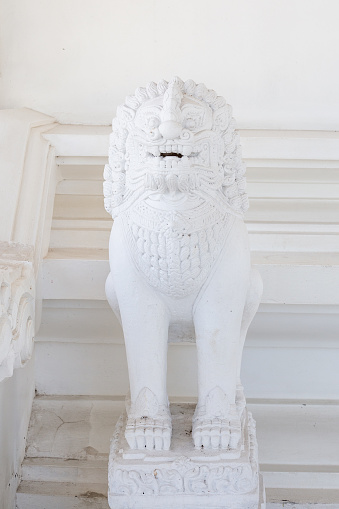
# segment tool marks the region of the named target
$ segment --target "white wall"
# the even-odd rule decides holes
[[[0,215],[1,219],[0,236],[0,278],[4,288],[8,287],[8,293],[2,292],[0,305],[2,323],[0,329],[0,480],[0,509],[14,509],[14,500],[25,449],[25,441],[35,387],[33,360],[28,361],[32,353],[32,337],[38,328],[39,320],[35,321],[34,302],[38,311],[41,304],[36,296],[35,279],[44,250],[48,244],[55,189],[55,179],[54,150],[42,136],[43,132],[53,127],[53,119],[45,115],[26,109],[0,111]],[[12,377],[13,368],[17,368],[25,363],[21,369],[15,369]]]
[[[0,15],[3,21],[1,40],[1,108],[28,107],[56,117],[61,123],[80,123],[109,124],[119,103],[138,86],[177,74],[184,79],[191,78],[204,82],[226,98],[233,107],[240,128],[321,129],[336,130],[339,123],[339,32],[338,28],[339,4],[337,0],[151,0],[3,0]]]
[[[34,361],[32,358],[24,368],[15,370],[13,376],[0,383],[0,495],[0,509],[14,509],[14,502],[16,490],[20,480],[20,473],[21,465],[24,455],[26,440],[26,436],[34,394]]]

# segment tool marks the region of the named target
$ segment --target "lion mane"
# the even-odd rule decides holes
[[[144,88],[138,88],[133,96],[128,96],[124,104],[118,107],[117,115],[112,124],[113,131],[110,136],[109,161],[104,170],[104,184],[105,210],[115,218],[120,215],[130,252],[138,269],[143,273],[150,284],[166,294],[176,297],[182,297],[200,287],[206,279],[224,244],[235,217],[241,217],[248,208],[248,200],[246,192],[245,166],[241,158],[241,148],[236,130],[231,108],[224,99],[202,84],[197,84],[192,80],[183,81],[179,78],[175,78],[169,82],[162,80],[158,84],[151,82]],[[135,172],[129,171],[130,155],[127,147],[129,136],[135,129],[135,121],[138,111],[146,102],[164,96],[174,85],[180,96],[195,100],[208,107],[212,120],[212,133],[217,139],[218,163],[212,168],[203,168],[189,172],[173,171],[153,174],[152,169],[145,168]],[[168,192],[174,189],[200,197],[199,205],[192,210],[184,211],[153,210],[147,203],[147,198],[155,192]]]

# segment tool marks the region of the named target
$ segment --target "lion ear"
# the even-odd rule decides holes
[[[131,108],[125,105],[122,105],[117,107],[117,116],[122,123],[123,125],[133,120],[135,116],[135,111]]]
[[[219,128],[220,130],[225,131],[228,127],[232,118],[232,110],[231,106],[227,105],[216,109],[213,113],[213,125]]]

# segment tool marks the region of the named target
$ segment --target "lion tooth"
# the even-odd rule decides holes
[[[187,156],[183,156],[181,159],[183,166],[188,166],[189,164],[189,160]]]
[[[178,147],[177,145],[172,145],[172,151],[173,153],[177,153]]]
[[[182,145],[178,145],[178,153],[181,153],[182,155],[183,147]]]
[[[160,162],[160,168],[165,168],[166,164],[166,163],[165,159],[161,159]]]

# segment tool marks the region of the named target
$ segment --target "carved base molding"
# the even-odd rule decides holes
[[[234,452],[215,450],[194,449],[192,438],[192,419],[195,405],[190,404],[171,405],[173,432],[170,451],[129,450],[124,434],[126,422],[126,414],[122,415],[118,421],[111,443],[108,478],[109,484],[108,502],[112,509],[188,509],[206,508],[219,509],[265,509],[265,495],[261,476],[259,472],[255,423],[250,412],[246,412],[242,436],[241,454],[239,458],[235,457]]]
[[[35,311],[35,275],[32,261],[33,249],[29,246],[13,243],[0,242],[0,382],[6,378],[12,376],[14,368],[22,367],[31,357],[33,348]]]

